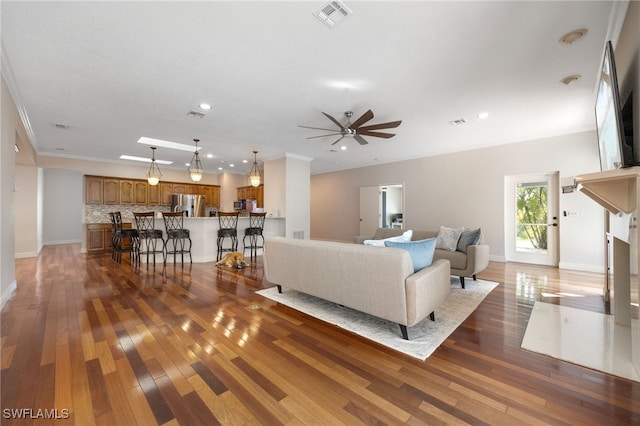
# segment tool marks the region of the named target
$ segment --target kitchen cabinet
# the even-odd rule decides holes
[[[152,185],[146,184],[148,185],[147,194],[147,203],[150,205],[160,205],[161,197],[160,189],[160,185]]]
[[[159,183],[160,189],[160,204],[163,205],[171,205],[173,190],[173,184],[171,183],[165,182],[161,182]]]
[[[112,227],[111,223],[97,223],[95,224],[87,224],[87,252],[96,253],[112,250]],[[132,223],[123,223],[123,229],[132,229]]]
[[[103,178],[103,203],[110,205],[116,204],[120,204],[120,183],[119,179],[115,178]]]
[[[157,205],[171,206],[172,196],[175,193],[198,195],[205,195],[205,204],[210,207],[220,207],[220,186],[169,182],[162,182],[154,186],[149,185],[147,180],[137,179],[128,179],[85,175],[85,204],[98,205]]]
[[[133,185],[134,195],[134,203],[138,205],[147,205],[148,201],[148,189],[150,185],[145,181],[134,181]]]
[[[134,186],[132,180],[120,180],[120,204],[134,204]]]
[[[103,177],[95,177],[91,176],[86,178],[85,183],[85,204],[98,205],[103,204]]]
[[[250,186],[238,187],[237,190],[237,200],[255,199],[256,201],[257,207],[262,208],[264,207],[264,185],[262,184],[257,187]]]

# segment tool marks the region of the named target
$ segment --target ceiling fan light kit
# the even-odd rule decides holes
[[[147,178],[149,185],[154,186],[158,184],[162,175],[156,162],[155,157],[155,153],[156,147],[150,147],[152,151],[152,156],[151,163],[148,174],[147,173]]]
[[[189,167],[189,171],[191,179],[195,182],[199,182],[202,178],[203,174],[203,170],[200,159],[198,151],[198,145],[199,139],[193,139],[196,145],[195,152]]]
[[[317,136],[308,137],[307,139],[311,139],[336,135],[340,135],[339,139],[332,143],[333,146],[346,137],[355,139],[361,145],[369,144],[362,136],[389,138],[395,136],[395,134],[379,132],[377,130],[393,128],[400,126],[401,120],[365,126],[362,126],[374,118],[373,112],[369,109],[365,113],[351,124],[352,111],[345,111],[346,123],[343,125],[336,119],[325,112],[321,112],[339,128],[337,129],[330,129],[298,125],[299,127],[312,129],[329,131],[334,133]]]

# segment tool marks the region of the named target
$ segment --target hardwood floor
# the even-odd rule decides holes
[[[79,245],[46,246],[38,258],[15,260],[18,289],[1,312],[1,424],[128,425],[179,424],[183,425],[372,424],[640,424],[640,384],[519,349],[534,300],[539,300],[603,312],[602,275],[515,264],[494,263],[478,277],[501,283],[425,363],[381,346],[254,294],[257,289],[268,287],[260,263],[239,271],[217,268],[214,263],[158,266],[142,264],[139,269],[132,268],[125,254],[121,265],[112,261],[110,255],[81,255]]]

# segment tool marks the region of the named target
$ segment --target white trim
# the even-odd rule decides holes
[[[584,264],[568,262],[560,262],[559,269],[573,270],[587,272],[600,273],[604,273],[604,269],[602,265]]]
[[[611,12],[607,29],[606,40],[611,40],[614,47],[616,46],[619,39],[628,9],[629,5],[629,0],[620,0],[613,2]]]
[[[18,253],[15,253],[14,257],[15,259],[26,258],[36,257],[38,256],[38,252],[22,252]]]
[[[82,243],[82,239],[78,239],[76,240],[67,240],[51,241],[47,241],[43,243],[43,246],[53,245],[57,245],[70,244]]]
[[[1,296],[0,301],[0,310],[4,308],[5,305],[13,294],[17,291],[17,282],[15,279],[8,287],[6,292]]]

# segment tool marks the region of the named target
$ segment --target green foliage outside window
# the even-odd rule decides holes
[[[518,226],[517,237],[522,240],[527,240],[532,244],[533,248],[547,250],[547,189],[546,185],[537,185],[529,186],[519,186],[517,189],[517,222]]]

